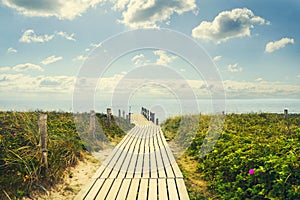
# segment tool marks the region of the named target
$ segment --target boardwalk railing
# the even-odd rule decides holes
[[[132,115],[132,122],[136,125],[123,139],[116,147],[107,159],[103,163],[94,175],[91,180],[80,192],[75,199],[80,200],[101,199],[114,200],[129,199],[127,200],[138,199],[155,199],[166,200],[189,199],[188,195],[181,172],[165,139],[160,127],[147,120],[142,114]]]

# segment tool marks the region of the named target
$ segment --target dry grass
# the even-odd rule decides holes
[[[201,176],[197,170],[198,163],[197,160],[196,160],[189,156],[184,153],[177,161],[177,163],[181,170],[184,176],[184,180],[191,200],[208,199],[216,199],[213,194],[212,194],[208,191],[207,184],[204,180],[202,180]]]

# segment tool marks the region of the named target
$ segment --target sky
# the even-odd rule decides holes
[[[73,98],[75,84],[80,71],[94,51],[106,40],[118,34],[139,29],[171,30],[184,35],[203,49],[218,71],[218,75],[228,99],[275,98],[300,99],[300,47],[299,43],[300,30],[298,19],[300,19],[300,0],[229,0],[225,1],[217,0],[96,0],[0,0],[0,99],[5,100],[69,100]],[[126,84],[121,89],[127,88],[131,96],[138,96],[162,98],[174,97],[178,93],[184,93],[187,86],[192,89],[196,98],[211,98],[210,87],[203,73],[197,73],[189,61],[174,53],[159,49],[140,49],[127,54],[115,60],[99,78],[95,92],[97,98],[109,98],[118,91],[118,85]],[[157,71],[157,77],[149,82],[144,82],[146,73],[150,74],[149,68]],[[164,67],[177,74],[170,77],[161,75],[165,71],[154,66]],[[187,45],[181,41],[176,41],[182,46]],[[149,66],[143,70],[137,70],[144,66]]]

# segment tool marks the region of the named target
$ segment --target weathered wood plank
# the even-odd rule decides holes
[[[111,187],[107,196],[106,199],[110,200],[114,200],[117,196],[121,185],[122,183],[122,179],[115,179],[112,186]]]
[[[142,178],[140,183],[138,195],[138,200],[147,200],[148,190],[148,181],[150,180]]]
[[[167,200],[168,198],[167,188],[166,179],[158,179],[158,186],[159,192],[158,190],[159,195],[159,199],[162,200]]]
[[[129,191],[127,198],[129,200],[133,199],[131,200],[133,200],[137,198],[137,195],[139,183],[140,179],[132,179]]]
[[[116,199],[117,200],[125,200],[127,198],[127,194],[130,186],[131,180],[132,179],[124,179],[120,188],[120,190]]]
[[[112,183],[113,185],[114,179],[106,179],[102,186],[100,191],[99,192],[96,197],[96,200],[104,200],[108,194],[108,193],[110,190]]]
[[[75,198],[75,200],[81,200],[86,199],[84,198],[88,195],[87,194],[91,188],[92,188],[95,183],[96,183],[97,179],[93,178],[81,189],[81,190],[77,195]]]
[[[148,200],[156,200],[158,199],[157,188],[157,179],[150,179],[149,182],[149,191]]]
[[[88,193],[86,197],[83,199],[88,200],[93,200],[96,196],[101,188],[105,180],[106,179],[98,179],[91,189]]]
[[[173,179],[169,179],[168,177],[167,181],[167,185],[169,197],[169,199],[173,200],[174,199],[179,199],[177,192],[176,184],[175,179],[171,178]]]
[[[183,179],[179,178],[175,180],[177,181],[176,182],[179,194],[181,200],[188,200],[189,198],[187,190]]]

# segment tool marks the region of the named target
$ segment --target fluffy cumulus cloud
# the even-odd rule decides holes
[[[197,8],[195,0],[187,0],[183,1],[175,0],[110,0],[114,5],[113,9],[122,12],[122,18],[120,22],[132,28],[149,27],[158,27],[157,23],[160,22],[168,21],[172,15],[176,13],[180,15],[186,12],[195,10]]]
[[[41,61],[42,64],[44,65],[48,65],[59,61],[63,59],[60,55],[60,57],[57,57],[53,55]]]
[[[30,29],[29,29],[25,31],[24,32],[20,39],[19,38],[19,42],[26,43],[42,43],[51,41],[55,36],[58,36],[71,41],[76,41],[75,37],[74,39],[75,34],[74,33],[70,34],[67,33],[62,31],[57,31],[53,34],[49,35],[48,34],[42,35],[37,35],[34,30]]]
[[[233,72],[240,72],[244,69],[243,68],[238,66],[238,63],[234,63],[236,64],[232,64],[228,65],[227,69],[228,67],[228,71]]]
[[[230,11],[224,11],[218,14],[212,22],[204,21],[200,23],[197,27],[192,30],[192,36],[198,39],[214,41],[216,43],[220,43],[225,41],[229,39],[240,37],[251,36],[251,29],[253,29],[255,24],[269,24],[269,22],[259,16],[255,16],[253,12],[246,8],[237,8]]]
[[[94,7],[98,4],[104,0],[32,0],[28,1],[24,0],[2,0],[3,4],[6,6],[16,10],[23,15],[32,17],[36,16],[41,17],[49,17],[53,16],[62,19],[66,19],[71,20],[85,12],[89,7]]]
[[[26,64],[22,64],[14,65],[16,66],[12,67],[12,71],[13,70],[17,72],[27,71],[29,70],[40,71],[44,71],[44,69],[40,66],[35,64],[29,63],[24,63]]]
[[[7,53],[10,53],[8,54],[12,53],[16,53],[19,52],[15,49],[11,47],[7,49]]]
[[[47,42],[53,39],[54,37],[54,35],[46,35],[48,34],[40,36],[39,36],[35,34],[34,30],[30,29],[25,31],[24,32],[20,39],[19,38],[19,42],[28,43],[42,43]]]
[[[285,47],[288,44],[294,44],[294,39],[292,38],[284,38],[280,39],[280,40],[267,43],[266,47],[265,48],[265,52],[270,53],[274,51],[278,50]]]
[[[62,31],[58,31],[57,33],[56,31],[56,35],[60,36],[68,40],[72,41],[76,41],[75,37],[74,39],[75,34],[74,33],[70,34],[67,33]]]
[[[154,51],[154,54],[158,56],[159,56],[159,57],[156,62],[157,65],[163,65],[167,66],[173,62],[177,57],[173,55],[169,54],[165,51],[161,50],[156,50],[158,51]]]

